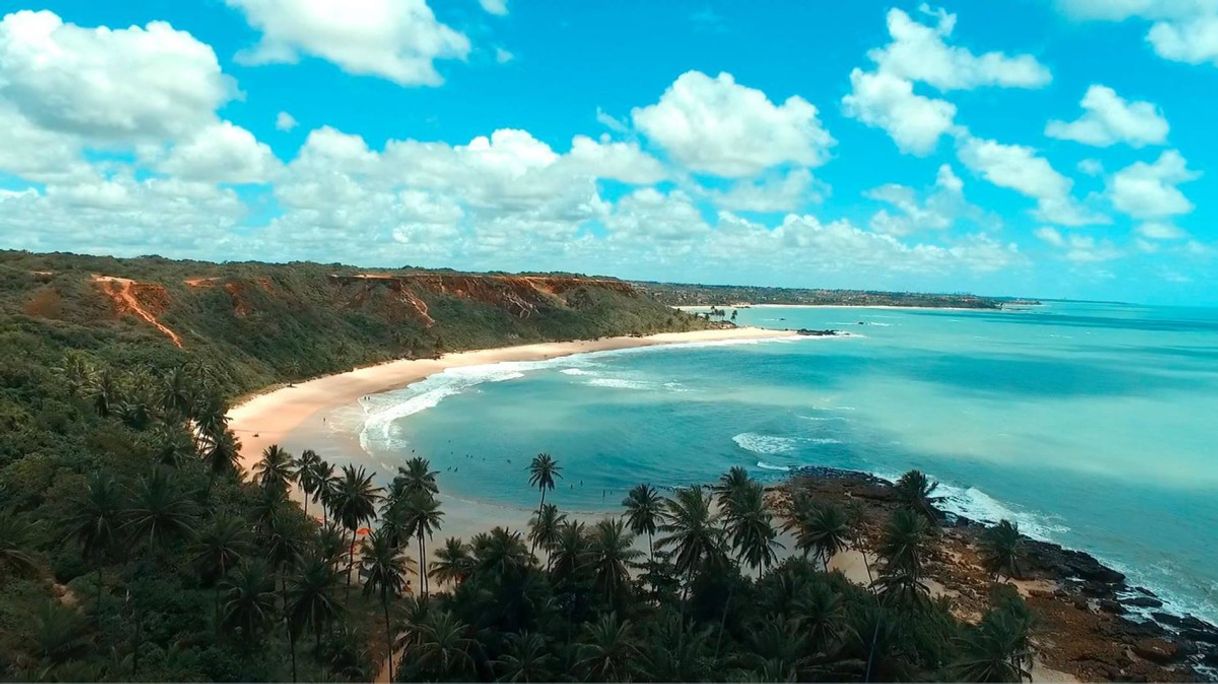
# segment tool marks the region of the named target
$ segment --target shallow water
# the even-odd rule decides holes
[[[356,424],[364,447],[381,466],[394,465],[415,452],[429,456],[445,490],[464,498],[516,505],[534,502],[524,469],[533,453],[548,451],[563,465],[563,477],[551,500],[572,511],[615,508],[627,489],[642,480],[664,487],[711,480],[733,465],[747,466],[757,478],[779,480],[788,468],[812,464],[864,470],[891,477],[916,466],[940,480],[954,510],[981,519],[1013,518],[1030,535],[1091,551],[1186,612],[1218,620],[1218,371],[1218,310],[1053,302],[1021,311],[988,312],[828,308],[753,308],[740,310],[738,322],[768,327],[847,328],[855,337],[669,347],[599,353],[554,360],[449,370],[411,387],[367,399]]]

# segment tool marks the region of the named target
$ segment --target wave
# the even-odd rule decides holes
[[[618,377],[595,377],[586,381],[585,384],[592,386],[621,389],[633,389],[640,390],[655,389],[654,383],[648,381],[631,379]]]
[[[841,416],[808,416],[800,415],[799,418],[810,421],[819,422],[847,422],[851,419]]]
[[[797,440],[793,438],[747,432],[735,435],[732,439],[740,447],[751,452],[770,455],[789,454],[795,452]]]
[[[558,371],[563,374],[574,376],[594,376],[598,374],[594,371],[591,371],[580,368],[568,368]]]
[[[803,441],[813,444],[841,444],[844,442],[842,440],[834,438],[807,438]]]
[[[785,472],[789,472],[792,468],[786,466],[770,464],[760,460],[756,462],[756,467],[766,470]]]

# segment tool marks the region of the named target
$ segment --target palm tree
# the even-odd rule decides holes
[[[831,503],[822,503],[809,506],[800,517],[797,532],[797,546],[806,555],[811,551],[814,558],[820,559],[826,572],[831,559],[847,547],[850,539],[850,530],[845,512],[841,507]]]
[[[648,484],[640,484],[632,488],[622,503],[626,510],[626,519],[631,531],[636,535],[647,534],[649,547],[649,560],[654,561],[654,535],[658,528],[658,524],[662,516],[663,504],[655,488]]]
[[[347,549],[346,534],[342,527],[333,521],[317,528],[314,540],[314,550],[333,565],[336,565],[342,554]]]
[[[180,365],[171,370],[165,377],[162,384],[159,403],[162,410],[169,415],[189,419],[193,417],[193,410],[196,404],[196,392],[193,381],[184,365]]]
[[[960,656],[948,667],[952,677],[960,681],[983,682],[1021,682],[1025,679],[1032,681],[1030,669],[1033,659],[1032,647],[1029,637],[1031,618],[1025,608],[1008,605],[991,610],[976,627],[968,628],[964,636],[958,639]]]
[[[539,545],[549,556],[554,544],[557,540],[560,528],[567,518],[565,514],[560,513],[557,507],[553,504],[546,504],[540,510],[529,522],[529,539],[535,547]]]
[[[541,507],[544,506],[546,491],[554,489],[556,478],[561,478],[561,469],[553,458],[547,453],[540,453],[532,459],[528,468],[530,485],[540,490],[540,500],[538,515],[540,515]],[[536,543],[534,542],[531,552],[535,549]]]
[[[1022,537],[1016,524],[1004,519],[995,526],[987,528],[982,535],[981,546],[983,567],[994,577],[998,577],[1004,574],[1009,578],[1014,579],[1019,577],[1018,558],[1022,548]]]
[[[220,583],[224,593],[223,614],[223,625],[227,628],[241,629],[242,637],[247,646],[255,646],[258,638],[273,618],[276,600],[273,578],[264,562],[253,558],[239,566]]]
[[[286,597],[286,611],[289,624],[297,633],[306,626],[314,633],[316,647],[320,647],[320,636],[332,621],[338,617],[342,610],[333,593],[339,577],[330,558],[318,553],[308,553],[298,563],[294,574],[288,578]]]
[[[102,568],[110,553],[118,542],[123,521],[125,502],[123,492],[115,480],[107,474],[99,471],[91,474],[82,493],[75,498],[71,506],[72,514],[64,523],[64,536],[79,543],[84,556],[92,562],[96,573],[97,589],[94,615],[100,615],[100,603],[103,589]],[[6,533],[0,523],[0,539],[10,538],[11,533]]]
[[[778,535],[773,523],[773,515],[766,506],[763,486],[750,480],[746,480],[729,493],[725,507],[727,531],[733,547],[742,559],[760,575],[763,568],[767,568],[777,560],[777,549],[782,548],[782,544],[776,540]]]
[[[893,489],[899,501],[906,507],[916,511],[925,516],[929,520],[938,520],[939,514],[935,506],[943,497],[933,495],[938,486],[938,482],[932,481],[923,473],[917,470],[910,470],[901,476],[894,485]]]
[[[241,443],[230,430],[225,429],[213,434],[209,434],[203,449],[203,458],[208,467],[212,479],[218,476],[238,475],[239,471],[238,464],[240,459]]]
[[[422,622],[414,627],[416,641],[412,649],[416,666],[438,679],[448,678],[468,679],[467,673],[471,671],[474,665],[470,652],[476,642],[467,636],[468,626],[447,610],[430,610]]]
[[[595,578],[595,587],[606,599],[609,605],[616,607],[623,592],[629,588],[630,576],[630,568],[643,553],[633,548],[634,535],[626,530],[625,525],[620,518],[600,520],[594,527],[590,537],[589,557]]]
[[[674,560],[677,570],[686,577],[686,591],[694,573],[702,569],[709,562],[722,558],[725,554],[724,547],[723,530],[719,525],[719,517],[711,513],[711,500],[700,485],[676,490],[675,497],[665,500],[664,522],[658,529],[666,535],[660,538],[657,545],[662,549],[674,548],[676,554]]]
[[[547,650],[544,636],[527,631],[508,635],[508,649],[494,663],[495,668],[501,673],[500,681],[523,682],[552,681],[554,677],[549,667],[554,658]]]
[[[436,479],[437,472],[431,470],[429,461],[423,457],[417,456],[408,460],[404,467],[398,467],[398,474],[394,477],[395,484],[400,482],[402,491],[408,495],[423,492],[433,495],[439,494]]]
[[[376,514],[375,504],[379,500],[381,489],[373,485],[373,476],[368,474],[362,466],[357,469],[349,464],[343,468],[343,475],[337,485],[331,505],[336,516],[351,535],[347,573],[348,594],[351,581],[351,573],[354,566],[354,554],[356,534],[360,526],[374,518]]]
[[[909,508],[901,508],[893,513],[885,527],[879,551],[880,555],[885,561],[883,569],[876,581],[883,595],[904,603],[917,602],[927,595],[929,589],[922,583],[924,554],[931,532],[927,519],[922,513]]]
[[[7,568],[16,573],[23,573],[32,572],[36,567],[33,555],[24,548],[31,535],[32,526],[20,520],[10,511],[0,511],[0,569]]]
[[[196,446],[187,433],[177,425],[170,425],[160,424],[150,433],[150,439],[154,452],[156,461],[163,465],[175,468],[179,467],[197,455]]]
[[[322,462],[320,456],[311,449],[304,449],[293,465],[302,494],[304,506],[304,514],[308,517],[308,505],[310,500],[321,485],[318,469],[318,465]]]
[[[126,521],[123,526],[131,531],[138,544],[159,551],[171,541],[188,536],[192,531],[198,508],[194,501],[174,484],[167,471],[158,468],[139,479],[130,497],[130,506],[125,515]]]
[[[443,546],[435,552],[436,559],[428,574],[443,584],[450,583],[456,586],[463,582],[469,575],[473,568],[472,548],[457,537],[449,537]]]
[[[323,512],[323,525],[329,524],[329,513],[341,480],[336,474],[332,464],[322,460],[315,467],[314,477],[317,483],[317,487],[313,494],[313,502],[321,504]]]
[[[213,582],[215,587],[215,609],[218,629],[220,621],[220,583],[230,569],[236,567],[252,548],[252,542],[247,525],[244,520],[227,513],[220,513],[213,516],[205,527],[197,533],[194,545],[193,562],[202,577]]]
[[[120,404],[118,382],[111,368],[105,367],[100,371],[89,375],[89,382],[86,388],[86,396],[97,415],[103,418],[108,418],[114,413]]]
[[[361,555],[362,571],[366,578],[363,591],[366,596],[379,594],[383,610],[388,657],[389,680],[393,682],[393,637],[391,629],[389,613],[389,597],[399,597],[405,587],[407,567],[409,560],[382,530],[377,530],[364,539]]]
[[[585,627],[583,638],[577,649],[579,659],[574,666],[593,681],[627,681],[635,668],[635,662],[640,654],[630,621],[619,621],[615,612],[610,612]]]
[[[472,545],[475,559],[474,568],[476,573],[482,573],[495,578],[501,584],[506,580],[521,576],[532,560],[530,554],[524,545],[519,532],[510,531],[502,527],[496,527],[488,534],[480,534],[475,537]]]
[[[420,490],[409,497],[402,505],[402,512],[405,530],[412,532],[416,535],[419,548],[419,560],[417,572],[422,592],[425,597],[428,589],[427,580],[426,545],[425,537],[429,540],[439,528],[444,514],[439,508],[439,502],[431,493],[424,490]]]
[[[830,653],[829,646],[838,640],[845,631],[845,610],[842,594],[835,591],[826,583],[818,581],[804,585],[794,601],[791,612],[794,620],[808,640],[813,649],[823,653]]]
[[[33,650],[37,653],[42,663],[48,666],[42,673],[43,680],[52,679],[46,675],[55,665],[64,664],[85,654],[90,646],[87,626],[75,609],[54,600],[48,600],[35,612],[31,633]]]
[[[276,443],[265,448],[262,454],[262,459],[253,466],[253,473],[260,487],[266,490],[286,493],[296,478],[296,472],[293,458],[290,453],[283,449]]]
[[[559,534],[552,553],[551,575],[557,582],[564,578],[574,577],[585,567],[589,560],[590,546],[584,523],[577,521],[568,521],[560,526]]]
[[[720,507],[726,512],[730,510],[733,501],[744,490],[754,484],[744,468],[740,466],[733,466],[729,471],[720,477],[719,483],[711,487],[717,497]]]

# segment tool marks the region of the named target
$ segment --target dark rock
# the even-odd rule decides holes
[[[1183,626],[1184,620],[1178,616],[1158,611],[1155,611],[1150,614],[1155,620],[1161,624],[1169,626],[1178,627]]]
[[[1218,645],[1218,630],[1211,627],[1207,629],[1197,629],[1185,627],[1180,630],[1180,635],[1185,638],[1194,641],[1214,645]]]
[[[1180,647],[1174,643],[1160,639],[1143,639],[1133,644],[1133,652],[1140,657],[1158,664],[1166,664],[1178,660],[1181,656]]]
[[[1120,605],[1117,601],[1110,599],[1101,599],[1098,604],[1101,611],[1116,615],[1126,612],[1124,607]]]
[[[1159,608],[1163,606],[1162,601],[1148,596],[1138,596],[1136,597],[1122,599],[1120,602],[1128,606],[1146,608]]]
[[[1157,595],[1152,591],[1144,587],[1138,586],[1134,587],[1135,591],[1151,597],[1157,597]]]

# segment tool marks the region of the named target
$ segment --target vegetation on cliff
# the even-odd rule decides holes
[[[999,309],[1005,306],[1038,304],[1033,300],[987,297],[963,293],[946,294],[854,290],[795,288],[644,282],[635,282],[636,286],[661,302],[675,306],[728,306],[736,304],[882,306],[988,309]]]

